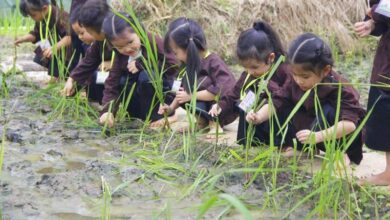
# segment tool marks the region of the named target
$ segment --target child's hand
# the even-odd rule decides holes
[[[136,61],[130,61],[132,62],[128,63],[127,67],[130,73],[135,74],[139,72],[138,68],[136,66]]]
[[[48,58],[46,59],[50,59],[52,55],[52,48],[48,48],[44,50],[43,51],[43,57]]]
[[[296,136],[299,142],[300,142],[303,144],[318,143],[323,142],[322,137],[322,133],[320,132],[313,132],[309,130],[305,129],[307,130],[302,130],[296,133]]]
[[[100,70],[103,71],[110,71],[111,67],[111,61],[103,61],[101,65],[99,67]]]
[[[372,18],[372,8],[368,8],[366,12],[367,16],[371,18]]]
[[[247,113],[246,117],[246,121],[249,123],[256,124],[260,124],[260,119],[259,115],[252,110],[251,111]]]
[[[73,84],[74,84],[74,80],[70,77],[69,77],[65,84],[65,85],[62,91],[62,95],[67,97],[72,96],[75,92]]]
[[[158,111],[158,114],[163,115],[163,114],[167,114],[169,115],[174,111],[171,106],[168,105],[164,103],[162,106],[161,103]]]
[[[20,44],[25,42],[26,41],[22,38],[18,38],[14,41],[14,45],[18,47]]]
[[[191,95],[190,95],[184,90],[185,89],[181,87],[176,93],[176,99],[178,100],[179,104],[181,104],[189,102],[191,99]]]
[[[106,125],[110,128],[114,126],[114,116],[111,112],[107,112],[105,113],[100,117],[99,122],[99,123],[103,125],[108,124]]]
[[[220,114],[222,110],[218,104],[214,104],[211,108],[209,112],[209,113],[212,117],[216,117]]]
[[[355,23],[354,28],[356,34],[360,37],[364,37],[370,35],[375,26],[375,24],[373,20],[371,19],[367,21],[359,22]]]

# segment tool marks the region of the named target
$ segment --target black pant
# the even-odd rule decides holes
[[[145,121],[150,113],[150,120],[155,121],[164,117],[157,113],[159,108],[160,103],[155,94],[155,90],[148,74],[146,71],[141,71],[138,75],[138,77],[123,77],[121,80],[121,90],[125,89],[125,97],[128,97],[130,94],[132,86],[136,84],[127,109],[131,117],[138,118]],[[163,82],[163,92],[168,92],[171,88],[171,83],[165,80]],[[166,96],[166,103],[171,103],[172,99]]]
[[[272,121],[274,129],[272,134],[274,141],[274,145],[276,146],[280,146],[282,141],[282,134],[278,134],[279,130],[279,126],[274,116],[271,119],[264,122],[258,125],[253,125],[254,133],[251,145],[254,146],[258,146],[261,144],[270,144],[271,127],[270,122]],[[237,143],[245,146],[247,143],[247,135],[249,124],[246,120],[246,114],[243,110],[239,109],[239,122],[237,136]],[[280,123],[280,127],[285,120],[286,119],[280,118],[279,118],[281,125]]]
[[[87,98],[93,101],[98,102],[101,104],[103,96],[104,86],[104,84],[96,84],[97,72],[98,71],[95,71],[91,79],[91,81],[89,85],[88,85],[86,89],[87,91]]]
[[[314,132],[320,131],[329,128],[334,125],[336,113],[336,109],[329,104],[325,103],[322,107],[323,117],[321,114],[316,116],[311,125],[308,129]],[[362,130],[353,141],[352,143],[346,151],[347,154],[352,162],[359,164],[363,158],[362,149],[363,142],[362,139]],[[288,146],[293,146],[293,139],[296,138],[296,133],[299,132],[291,122],[286,136],[286,142]],[[301,150],[307,148],[314,147],[319,149],[323,151],[327,151],[324,143],[319,143],[315,144],[315,146],[307,144],[303,144],[297,141],[297,149]],[[345,138],[341,138],[336,140],[335,147],[341,148],[344,142],[348,142],[351,135],[347,135]]]

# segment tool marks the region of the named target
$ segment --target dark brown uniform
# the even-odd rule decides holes
[[[369,119],[366,125],[366,145],[370,148],[377,150],[390,152],[390,129],[387,128],[390,123],[390,88],[371,87],[370,89],[367,109],[369,110],[373,109]],[[390,18],[375,12],[379,4],[374,4],[372,7],[372,18],[375,23],[375,28],[371,34],[377,36],[381,36],[374,60],[371,78],[371,84],[389,85],[390,83]],[[376,1],[373,3],[377,3],[380,1]]]
[[[297,132],[306,129],[314,131],[321,131],[334,125],[338,101],[339,85],[328,85],[331,83],[346,83],[348,82],[333,70],[328,76],[323,79],[322,83],[326,85],[319,85],[311,91],[309,97],[305,100],[303,104],[293,117],[290,123],[290,128],[286,139],[288,146],[293,146],[292,140],[295,136]],[[342,85],[341,91],[340,110],[338,121],[344,120],[353,122],[357,128],[365,115],[365,111],[359,103],[359,93],[350,85]],[[290,112],[301,99],[305,93],[305,91],[301,90],[293,79],[289,84],[278,91],[274,93],[273,102],[276,111],[282,114],[290,114]],[[358,165],[362,159],[362,135],[360,133],[353,142],[351,146],[346,151],[350,159]],[[315,89],[320,105],[316,114],[315,99]],[[324,144],[320,143],[315,145],[322,150],[325,150]],[[321,112],[321,110],[326,120],[324,122]],[[299,143],[298,149],[304,147]],[[343,140],[339,140],[339,144],[341,144]]]
[[[103,95],[104,85],[96,84],[97,73],[99,65],[104,61],[110,61],[112,57],[113,53],[111,48],[106,41],[94,41],[86,50],[86,55],[79,61],[78,65],[74,68],[70,74],[70,77],[76,81],[79,87],[86,87],[88,96],[91,100],[101,102]]]
[[[34,28],[30,33],[35,37],[35,41],[31,43],[35,43],[41,40],[41,38],[45,38],[49,40],[52,47],[59,41],[63,38],[70,35],[70,31],[69,18],[68,13],[64,11],[57,8],[56,6],[52,5],[52,9],[49,23],[48,24],[44,21],[40,22],[36,22]],[[65,52],[65,57],[63,57],[61,51],[57,51],[57,57],[53,54],[51,59],[46,63],[42,63],[42,54],[39,52],[34,60],[48,68],[48,74],[57,77],[61,74],[59,73],[65,71],[65,76],[67,73],[65,69],[59,69],[60,66],[57,60],[61,59],[61,62],[65,61],[65,65],[67,65],[71,58],[72,54],[72,47],[68,46],[69,47],[64,48]],[[47,36],[45,36],[47,32]]]
[[[198,84],[196,88],[198,92],[205,90],[215,95],[225,96],[228,91],[236,82],[234,76],[225,63],[216,53],[211,53],[201,60],[201,69],[197,76],[197,84]],[[211,116],[208,113],[211,107],[215,102],[213,101],[201,101],[197,100],[196,106],[197,110],[200,115],[208,120],[212,120]]]
[[[249,91],[255,92],[257,86],[259,82],[252,83],[256,78],[250,75],[246,72],[243,72],[240,77],[236,84],[227,92],[225,96],[222,96],[218,104],[221,107],[222,111],[219,117],[222,125],[228,124],[232,122],[236,119],[238,115],[240,116],[239,121],[239,126],[237,136],[237,140],[239,144],[246,144],[245,138],[248,125],[245,119],[246,113],[242,110],[236,106],[243,100],[241,96]],[[270,79],[270,82],[267,84],[267,88],[271,95],[282,87],[291,80],[290,73],[290,68],[288,64],[282,63],[276,70]],[[255,142],[269,143],[269,124],[270,123],[266,122],[256,126],[256,131],[254,136]],[[265,93],[261,93],[261,99],[267,100],[267,97]],[[276,140],[276,144],[280,144],[280,140]]]
[[[138,73],[130,73],[127,67],[129,57],[121,54],[115,50],[115,57],[113,65],[107,78],[105,84],[105,88],[102,103],[104,107],[102,114],[108,111],[112,101],[114,101],[113,109],[113,113],[117,112],[117,107],[121,100],[120,95],[123,89],[127,90],[124,94],[128,94],[132,86],[136,83],[136,88],[131,99],[131,103],[128,107],[128,110],[131,116],[145,120],[151,107],[153,109],[151,117],[152,122],[159,119],[163,116],[157,114],[159,104],[157,101],[154,106],[151,106],[155,91],[150,81],[149,76],[144,67],[142,59],[140,58],[136,60],[136,65],[139,71]],[[155,36],[155,41],[157,45],[159,66],[161,69],[164,62],[164,67],[165,71],[163,77],[164,85],[164,91],[170,90],[173,81],[177,76],[178,70],[175,58],[173,54],[169,54],[164,52],[163,42],[161,38]],[[148,54],[143,46],[141,48],[143,57],[147,58]],[[152,36],[148,34],[150,42],[153,42]]]

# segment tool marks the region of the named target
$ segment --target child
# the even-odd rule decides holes
[[[84,43],[88,45],[86,50],[86,54],[76,67],[71,73],[64,87],[63,92],[64,96],[72,96],[74,93],[74,83],[76,82],[79,87],[87,87],[87,94],[89,99],[101,103],[103,95],[104,85],[104,81],[98,81],[98,76],[104,74],[97,71],[102,62],[106,60],[111,61],[112,49],[110,48],[105,40],[101,41],[95,40],[89,32],[87,32],[85,27],[93,28],[92,26],[88,26],[90,21],[96,22],[96,17],[100,18],[100,28],[97,28],[98,35],[101,35],[100,31],[104,16],[109,11],[109,7],[105,1],[97,0],[91,0],[86,3],[86,6],[90,9],[83,11],[82,7],[74,10],[71,16],[71,24],[73,29]],[[79,22],[81,15],[86,24],[82,25]],[[109,67],[111,64],[104,64]]]
[[[71,33],[71,41],[74,52],[73,58],[75,61],[75,65],[77,65],[81,57],[83,57],[85,54],[85,49],[83,46],[83,42],[79,39],[77,34],[72,28]],[[87,1],[85,0],[72,0],[71,3],[69,14],[71,15],[74,14],[75,10],[77,10]],[[69,19],[72,20],[72,18]]]
[[[157,114],[159,103],[155,102],[155,106],[152,105],[155,94],[155,89],[150,81],[148,73],[144,66],[142,58],[148,59],[149,54],[146,49],[142,44],[141,39],[131,25],[124,19],[117,15],[111,14],[104,19],[102,29],[107,39],[113,47],[115,51],[115,57],[112,68],[106,81],[102,104],[104,107],[100,119],[101,124],[107,123],[109,127],[114,125],[114,115],[117,109],[119,102],[119,98],[121,91],[121,84],[126,84],[126,97],[131,87],[135,84],[136,86],[135,92],[132,95],[130,103],[127,109],[131,116],[145,120],[151,110],[151,121],[162,121],[162,116]],[[162,39],[148,33],[148,39],[151,43],[155,42],[157,47],[158,64],[161,69],[164,63],[163,77],[164,87],[163,91],[169,90],[172,82],[177,74],[176,61],[172,54],[164,53]],[[134,22],[128,15],[122,14],[121,15],[127,17],[130,22]],[[110,108],[112,102],[113,103],[111,112],[108,112]],[[121,83],[121,81],[127,81],[127,83]]]
[[[206,38],[202,29],[195,21],[185,18],[178,18],[170,24],[169,29],[165,37],[165,48],[169,51],[173,51],[177,59],[185,65],[186,74],[180,76],[176,81],[180,87],[179,89],[174,89],[176,93],[176,97],[170,105],[164,105],[160,107],[159,112],[161,115],[165,112],[172,112],[181,105],[183,106],[191,101],[191,94],[196,90],[197,123],[198,129],[203,129],[209,125],[211,133],[218,126],[214,123],[208,112],[215,101],[217,95],[224,95],[230,86],[235,84],[236,80],[224,62],[217,54],[211,53],[207,50]]]
[[[282,112],[294,108],[308,90],[310,90],[310,94],[298,111],[292,118],[287,134],[286,141],[289,146],[293,146],[292,139],[296,137],[298,141],[298,148],[314,146],[322,150],[326,150],[323,143],[330,140],[335,137],[341,144],[344,138],[348,139],[348,135],[355,131],[365,114],[364,110],[359,103],[359,96],[356,90],[351,86],[343,85],[341,89],[340,111],[340,115],[335,125],[330,127],[335,121],[336,112],[338,104],[339,85],[333,83],[344,83],[348,82],[338,74],[332,70],[333,60],[330,48],[323,40],[311,33],[307,33],[300,36],[292,42],[288,52],[288,58],[291,64],[293,80],[278,91],[274,93],[273,104],[277,112]],[[362,159],[362,136],[360,131],[360,133],[346,151],[347,155],[344,158],[347,165],[351,160],[358,165]],[[251,112],[247,114],[246,119],[249,123],[260,124],[268,120],[270,114],[269,105],[265,104],[258,112]],[[317,96],[322,112],[316,110],[316,99],[315,95]],[[329,83],[327,84],[318,84],[320,83]]]
[[[253,27],[241,33],[237,43],[236,53],[241,65],[246,69],[241,75],[238,81],[226,95],[222,96],[218,104],[214,104],[209,113],[213,116],[219,116],[221,125],[225,125],[234,121],[237,116],[237,112],[239,112],[239,124],[237,136],[238,144],[246,145],[246,131],[248,126],[245,120],[246,110],[238,108],[239,104],[244,100],[247,93],[256,93],[259,83],[264,82],[275,63],[279,58],[284,55],[284,51],[280,39],[270,25],[262,21],[254,23]],[[277,89],[287,82],[290,77],[288,64],[283,63],[277,67],[275,72],[270,79],[270,83],[267,85],[269,92],[273,93]],[[261,142],[269,144],[269,135],[270,129],[268,123],[263,123],[255,127],[254,143]],[[266,100],[265,91],[258,91],[261,95],[262,99]],[[275,144],[279,145],[281,140],[275,140]]]
[[[390,91],[388,87],[386,89],[383,85],[390,85],[390,55],[388,49],[390,45],[390,31],[389,27],[390,23],[390,15],[383,12],[380,1],[371,1],[371,8],[369,11],[366,21],[355,23],[355,32],[361,37],[364,37],[370,34],[376,36],[381,36],[374,60],[371,78],[371,83],[377,86],[371,86],[369,94],[367,109],[372,111],[366,125],[366,144],[369,148],[385,152],[386,158],[386,167],[383,172],[361,180],[360,184],[367,183],[377,185],[390,185],[390,130],[387,128],[390,123]]]
[[[35,43],[40,41],[40,45],[35,51],[37,55],[33,60],[48,68],[48,74],[53,77],[55,81],[60,76],[60,72],[65,72],[65,69],[60,69],[60,65],[59,62],[63,62],[66,67],[72,54],[71,47],[67,47],[71,44],[71,38],[68,32],[69,27],[68,14],[64,11],[57,8],[56,5],[51,3],[50,0],[21,0],[19,7],[23,16],[30,16],[36,23],[34,29],[29,34],[17,39],[14,43],[17,47],[20,43],[29,42]],[[61,57],[61,49],[66,49],[66,57]]]

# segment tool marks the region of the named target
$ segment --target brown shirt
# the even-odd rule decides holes
[[[115,58],[111,69],[108,77],[105,82],[105,89],[103,95],[102,103],[104,107],[101,113],[102,114],[108,111],[111,101],[116,101],[113,111],[115,113],[117,109],[116,108],[119,103],[118,100],[120,93],[120,80],[122,76],[128,76],[131,78],[138,78],[138,73],[130,73],[127,67],[129,57],[121,54],[115,50]],[[165,71],[163,77],[165,81],[172,82],[176,78],[178,73],[177,62],[175,56],[171,53],[165,53],[162,39],[158,36],[154,36],[157,47],[157,52],[160,69],[165,62],[164,69]],[[141,71],[144,70],[144,67],[142,59],[137,59],[136,64],[137,68]],[[147,58],[148,55],[146,49],[142,46],[141,48],[143,57]],[[148,34],[150,42],[153,42],[152,35]]]
[[[350,85],[342,85],[341,91],[340,112],[340,116],[339,120],[345,120],[353,122],[356,126],[365,115],[365,111],[359,103],[359,93]],[[294,80],[292,80],[279,90],[274,92],[273,103],[277,112],[287,109],[291,109],[298,103],[305,93],[305,91],[301,90]],[[316,117],[315,106],[314,89],[312,89],[308,98],[304,102],[300,110],[294,116],[292,123],[298,130],[307,129],[311,129],[310,126],[313,121]],[[337,102],[338,98],[339,84],[331,85],[321,85],[321,84],[316,87],[318,97],[322,105],[327,103],[336,109],[338,104]],[[335,72],[333,70],[328,76],[323,79],[322,83],[348,83],[348,81]]]
[[[390,48],[390,18],[375,12],[377,5],[372,6],[372,18],[375,23],[375,28],[372,34],[378,36],[382,36],[379,42],[378,46],[374,60],[371,78],[371,83],[376,84],[383,84],[390,85],[390,52],[389,54]]]
[[[201,69],[197,77],[197,81],[198,85],[197,90],[199,91],[206,90],[215,95],[221,94],[219,95],[223,96],[228,91],[230,87],[236,83],[234,76],[225,63],[217,54],[211,53],[205,58],[201,60]]]
[[[243,89],[250,90],[255,90],[256,83],[248,86],[253,80],[256,80],[256,78],[252,76],[248,76],[248,74],[245,70],[241,75],[239,79],[233,87],[230,87],[229,91],[223,96],[221,98],[218,104],[222,110],[220,118],[222,126],[228,124],[234,121],[238,115],[235,109],[235,105],[240,99],[241,94]],[[282,86],[289,81],[290,77],[290,68],[288,64],[282,63],[276,70],[272,77],[271,76],[270,83],[266,86],[271,94]]]
[[[89,85],[91,77],[92,77],[94,72],[96,71],[103,60],[111,60],[112,50],[110,46],[104,41],[94,41],[91,45],[87,50],[85,56],[79,61],[78,65],[74,68],[70,74],[70,77],[76,81],[80,85],[84,86]]]

